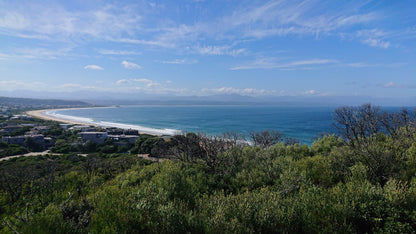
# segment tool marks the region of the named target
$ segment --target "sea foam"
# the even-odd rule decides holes
[[[89,118],[66,115],[56,113],[56,111],[47,111],[42,113],[46,115],[54,118],[82,123],[85,124],[89,124],[98,126],[103,127],[114,127],[124,129],[132,129],[137,130],[141,132],[146,133],[158,135],[175,135],[180,134],[183,132],[182,131],[174,129],[159,129],[141,126],[139,125],[126,124],[118,123],[103,121],[94,121],[93,119]]]

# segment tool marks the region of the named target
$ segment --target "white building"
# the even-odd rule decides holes
[[[107,132],[81,132],[77,134],[81,137],[81,138],[83,142],[91,141],[92,142],[99,144],[103,144],[108,137],[108,136]]]

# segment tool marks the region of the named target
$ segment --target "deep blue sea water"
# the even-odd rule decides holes
[[[172,135],[181,131],[192,132],[203,132],[209,134],[219,134],[229,131],[236,131],[246,135],[251,131],[262,131],[268,129],[277,130],[285,134],[285,136],[297,138],[302,143],[310,145],[313,140],[321,133],[335,133],[332,124],[332,117],[335,107],[315,107],[281,106],[121,106],[123,107],[109,108],[73,109],[53,111],[46,112],[46,114],[61,118],[106,126],[112,126],[128,128],[132,128],[151,133]]]

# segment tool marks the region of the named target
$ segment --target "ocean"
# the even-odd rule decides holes
[[[201,132],[213,135],[221,134],[225,132],[238,132],[246,136],[252,131],[261,131],[269,129],[280,131],[287,137],[293,137],[297,139],[302,143],[310,145],[312,141],[322,133],[333,133],[332,120],[332,114],[335,108],[331,107],[304,107],[282,106],[240,106],[125,106],[109,108],[70,109],[62,110],[53,110],[45,112],[45,114],[58,118],[91,124],[137,129],[141,131],[162,135],[172,135],[184,132]]]
[[[238,132],[248,137],[250,131],[276,130],[281,132],[287,137],[292,137],[298,139],[300,143],[310,145],[320,134],[327,133],[335,133],[332,123],[333,115],[335,107],[310,107],[288,106],[239,106],[126,106],[107,108],[98,108],[53,110],[45,112],[45,114],[58,118],[91,124],[135,129],[145,132],[162,135],[172,135],[184,132],[200,132],[212,135],[217,135],[227,132]],[[390,110],[398,110],[398,107]]]

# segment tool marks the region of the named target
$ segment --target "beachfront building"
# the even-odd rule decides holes
[[[109,127],[111,128],[106,128],[108,135],[133,135],[138,136],[140,135],[138,130],[130,129],[124,129]]]
[[[32,128],[30,132],[27,134],[43,134],[50,130],[50,126],[37,126],[33,128]]]
[[[25,146],[25,144],[26,136],[3,136],[2,138],[2,142],[6,144],[14,144],[18,145]]]
[[[24,127],[20,125],[8,124],[7,126],[3,126],[2,129],[7,132],[10,133],[20,129]]]
[[[71,127],[68,129],[74,131],[89,132],[93,132],[97,130],[93,127],[86,125],[76,125]]]
[[[77,134],[81,137],[81,138],[84,143],[88,141],[90,141],[99,144],[103,144],[108,137],[108,136],[107,132],[81,132]]]
[[[114,144],[119,146],[126,145],[134,145],[136,141],[140,136],[136,135],[108,135],[108,138],[112,140],[114,143]]]
[[[26,115],[14,115],[9,119],[14,120],[33,120],[33,117]]]
[[[34,135],[14,136],[6,136],[2,137],[2,142],[8,144],[15,144],[20,145],[26,147],[26,139],[30,138],[31,139],[33,140],[33,143],[37,144],[42,149],[46,149],[54,145],[54,142],[52,138],[48,137],[44,137],[43,135],[39,134],[32,134]]]
[[[59,124],[59,125],[62,129],[67,130],[73,126],[73,124]]]
[[[125,129],[123,132],[124,135],[131,135],[140,136],[139,132],[138,130],[130,129]]]

